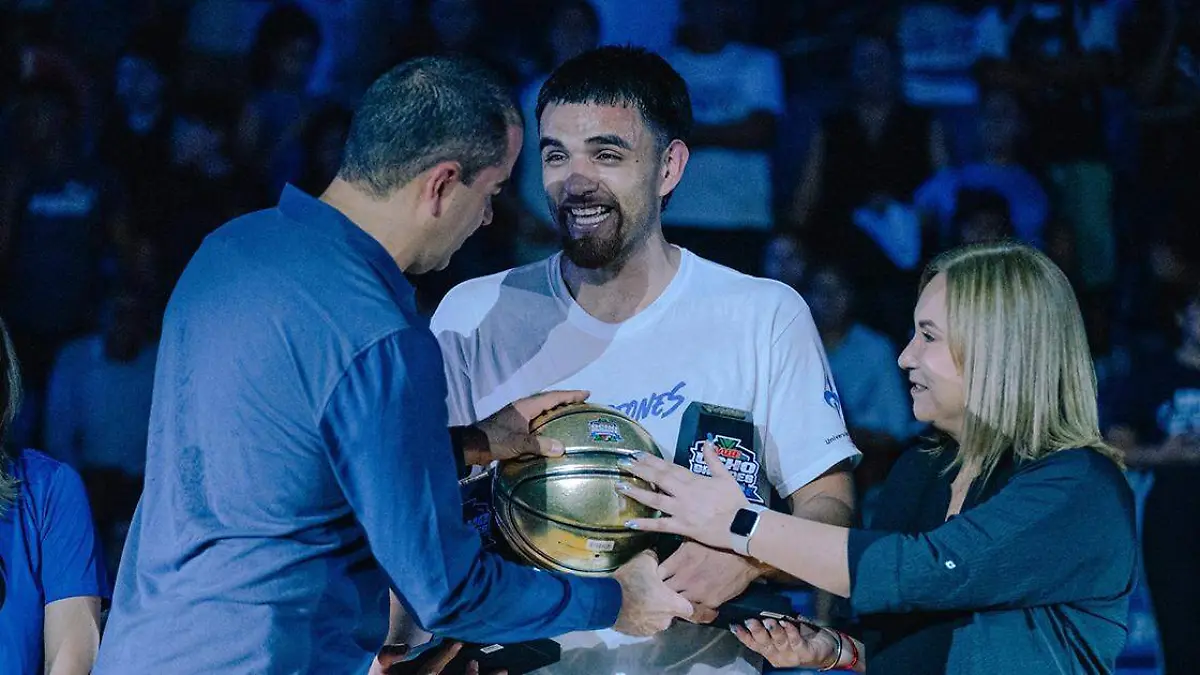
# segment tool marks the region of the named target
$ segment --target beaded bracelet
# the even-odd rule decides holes
[[[843,651],[843,642],[841,632],[823,627],[822,630],[828,630],[834,637],[836,641],[836,654],[831,663],[828,665],[819,669],[818,672],[824,672],[831,671],[836,668],[841,659]]]

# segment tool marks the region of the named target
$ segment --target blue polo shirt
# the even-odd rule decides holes
[[[74,597],[108,597],[108,583],[101,550],[82,481],[71,468],[38,452],[25,450],[12,459],[0,458],[7,464],[6,472],[18,481],[18,498],[0,518],[0,672],[15,675],[41,675],[44,671],[44,618],[46,604]]]
[[[238,218],[208,237],[180,278],[167,309],[160,347],[148,441],[145,490],[130,528],[96,672],[100,675],[138,673],[348,673],[364,671],[386,636],[389,588],[393,588],[422,627],[441,636],[475,641],[516,641],[611,626],[619,609],[620,591],[614,580],[560,576],[514,565],[482,552],[478,535],[464,522],[447,425],[446,388],[438,345],[416,309],[413,289],[381,245],[333,208],[289,186],[277,207]]]

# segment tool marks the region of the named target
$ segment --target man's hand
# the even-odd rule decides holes
[[[586,391],[550,391],[517,400],[474,426],[487,436],[488,448],[467,459],[470,464],[486,464],[493,460],[502,461],[524,456],[542,456],[553,457],[563,455],[563,447],[559,441],[532,436],[530,428],[531,421],[544,412],[563,405],[584,402],[590,394]]]
[[[718,608],[727,601],[739,595],[756,579],[762,575],[762,569],[751,560],[728,552],[719,551],[690,541],[682,544],[678,550],[659,566],[659,574],[669,588],[679,593],[696,606],[692,621],[696,623],[709,623],[716,618]]]
[[[403,661],[409,650],[407,645],[385,645],[378,654],[367,675],[439,675],[454,658],[462,648],[462,642],[450,642],[410,662]],[[471,660],[466,669],[466,675],[480,675],[478,663]],[[486,675],[506,675],[506,671],[495,671]]]
[[[657,559],[648,550],[639,554],[612,574],[620,584],[622,591],[622,605],[614,629],[622,633],[633,636],[649,636],[668,628],[675,617],[690,618],[693,612],[692,604],[664,584],[658,573]]]

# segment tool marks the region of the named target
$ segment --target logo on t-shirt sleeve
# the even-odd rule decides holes
[[[827,369],[825,373],[824,402],[836,411],[840,416],[841,412],[841,406],[840,397],[837,392],[830,374]]]

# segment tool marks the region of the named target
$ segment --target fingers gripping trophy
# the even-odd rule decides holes
[[[501,463],[491,474],[494,523],[505,543],[520,559],[545,569],[587,576],[611,574],[656,543],[657,534],[629,530],[624,524],[634,518],[657,517],[659,513],[617,492],[618,481],[634,481],[647,490],[654,487],[620,468],[619,462],[640,453],[663,456],[649,433],[632,419],[610,408],[588,403],[575,403],[549,411],[532,421],[533,434],[559,441],[565,450],[561,456],[532,458]]]
[[[631,418],[609,407],[581,402],[555,407],[534,418],[529,425],[533,436],[562,445],[562,452],[523,456],[497,463],[489,471],[463,480],[465,518],[481,533],[486,548],[505,557],[550,571],[585,576],[612,576],[622,583],[625,609],[614,628],[624,634],[649,636],[666,628],[672,616],[690,617],[691,605],[660,582],[657,570],[658,560],[653,551],[659,535],[629,530],[624,523],[635,518],[658,517],[658,512],[622,495],[616,488],[618,482],[633,482],[650,491],[655,488],[622,468],[620,463],[638,453],[663,457],[649,433]]]

